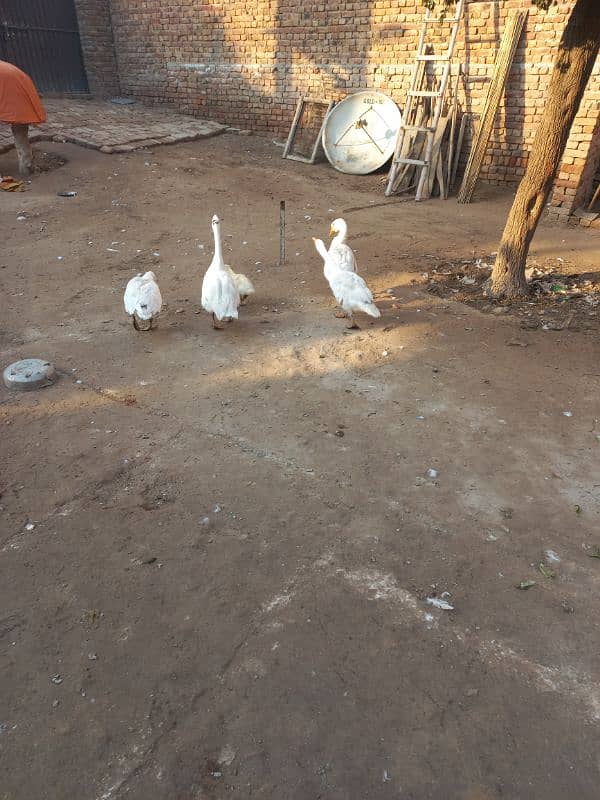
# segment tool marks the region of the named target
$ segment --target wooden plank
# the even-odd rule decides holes
[[[593,208],[596,203],[600,198],[600,184],[599,184],[596,189],[589,204],[588,209],[591,212]]]
[[[512,14],[508,19],[495,63],[493,76],[489,87],[477,132],[474,138],[463,180],[457,198],[459,203],[470,203],[481,168],[493,127],[494,122],[518,44],[528,12],[524,11],[519,11]]]
[[[451,114],[451,119],[450,136],[447,154],[447,163],[445,189],[441,196],[444,199],[448,199],[451,182],[452,169],[454,146],[456,131],[456,127],[458,108],[458,92],[461,74],[461,66],[459,63],[453,90],[453,94]]]
[[[440,118],[434,137],[433,144],[430,155],[430,160],[426,186],[426,190],[427,198],[431,196],[433,186],[436,176],[437,167],[440,160],[442,144],[448,125],[449,117],[445,116]]]
[[[321,144],[324,126],[328,115],[335,104],[332,100],[303,96],[299,99],[293,120],[283,153],[282,157],[304,163],[315,164],[317,157]],[[326,110],[317,135],[314,142],[310,156],[305,156],[291,152],[293,145],[304,110],[308,104],[327,106]]]
[[[282,158],[287,158],[293,142],[303,107],[304,98],[302,96],[298,101],[295,113],[290,130],[282,156]]]
[[[455,181],[461,154],[465,128],[470,115],[465,112],[461,117],[459,128],[458,138],[455,152],[453,156],[453,161],[451,175],[449,183],[449,191],[451,191]]]

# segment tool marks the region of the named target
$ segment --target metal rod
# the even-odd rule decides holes
[[[279,266],[283,266],[285,263],[286,252],[285,243],[285,200],[280,200],[280,245]]]

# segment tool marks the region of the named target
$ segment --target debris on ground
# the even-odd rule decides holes
[[[577,273],[575,267],[558,258],[548,258],[542,263],[529,258],[526,275],[530,289],[530,296],[508,303],[498,301],[486,296],[486,289],[496,255],[492,255],[484,259],[478,258],[456,261],[440,261],[427,272],[427,290],[436,296],[457,300],[486,313],[500,314],[509,312],[521,318],[521,328],[549,331],[600,329],[600,280],[597,273]]]
[[[454,606],[453,606],[446,600],[442,598],[436,597],[427,597],[426,600],[427,603],[439,609],[444,610],[454,610]]]
[[[536,582],[532,580],[523,580],[516,584],[516,588],[522,590],[527,590],[536,585]]]
[[[4,191],[12,192],[17,191],[25,191],[25,189],[23,181],[16,180],[11,176],[4,176],[0,181],[0,189]]]
[[[546,578],[554,578],[556,575],[555,571],[548,567],[544,563],[540,563],[538,568],[541,574]]]

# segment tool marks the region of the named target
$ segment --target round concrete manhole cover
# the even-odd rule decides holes
[[[55,376],[55,370],[53,365],[49,362],[34,358],[21,360],[10,365],[3,371],[3,378],[5,386],[12,389],[16,389],[24,391],[38,389],[52,384]]]

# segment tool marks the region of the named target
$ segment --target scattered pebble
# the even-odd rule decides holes
[[[573,416],[573,412],[571,411],[563,411],[563,415],[566,417],[571,417]]]
[[[236,756],[236,749],[232,745],[228,744],[222,748],[218,758],[219,765],[223,765],[228,766],[233,762]]]
[[[453,606],[446,600],[441,598],[435,597],[427,597],[426,599],[427,603],[439,609],[444,610],[454,610],[454,606]]]
[[[438,471],[432,468],[429,468],[426,473],[429,478],[434,479],[438,477],[439,473]]]
[[[213,511],[215,513],[219,513],[222,511],[222,507],[218,504],[215,504]]]
[[[58,685],[62,684],[63,680],[62,676],[60,674],[56,674],[52,676],[51,677],[51,682],[56,685]]]

